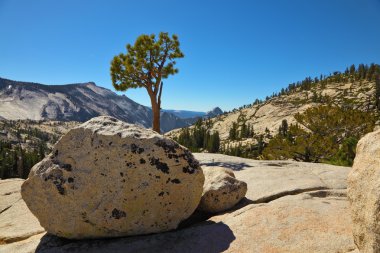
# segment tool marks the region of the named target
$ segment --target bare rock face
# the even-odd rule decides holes
[[[364,253],[375,252],[380,252],[380,130],[368,134],[359,141],[357,148],[357,153],[353,167],[348,177],[348,196],[351,207],[351,216],[353,224],[353,232],[355,243],[360,251]]]
[[[205,183],[203,187],[203,192],[200,204],[199,203],[198,209],[205,212],[214,213],[222,212],[227,210],[231,208],[237,204],[245,195],[247,191],[247,185],[246,183],[235,178],[234,172],[230,169],[220,167],[204,167],[203,170],[205,177]]]
[[[114,237],[162,232],[175,229],[179,223],[193,213],[200,201],[204,179],[203,173],[197,161],[187,149],[168,139],[150,130],[122,122],[114,118],[105,116],[95,118],[71,130],[59,140],[51,154],[33,167],[28,179],[22,185],[22,197],[31,211],[38,219],[47,232],[61,237],[78,239],[84,238]]]
[[[21,185],[25,180],[20,179],[8,179],[4,180],[0,180],[0,245],[16,242],[44,232],[44,229],[40,226],[38,221],[29,211],[21,197],[20,191]],[[0,246],[0,252],[14,252],[13,250],[3,251]]]

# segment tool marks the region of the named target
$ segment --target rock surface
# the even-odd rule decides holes
[[[21,184],[25,181],[21,179],[9,179],[7,180],[0,180],[0,244],[6,244],[26,239],[32,236],[37,234],[44,233],[44,229],[40,226],[38,221],[31,213],[22,199],[20,194]]]
[[[225,211],[231,208],[244,198],[247,191],[247,184],[244,182],[236,179],[234,174],[232,170],[227,168],[219,167],[204,167],[203,172],[205,176],[205,182],[203,187],[203,191],[201,201],[198,207],[198,209],[204,212],[215,213]]]
[[[357,148],[357,154],[354,163],[353,168],[348,177],[348,195],[351,207],[351,214],[353,225],[353,231],[355,243],[361,252],[365,253],[376,252],[380,252],[380,130],[368,134],[359,141]]]
[[[212,154],[193,154],[205,166],[219,166],[232,169],[238,179],[246,181],[248,185],[248,191],[245,199],[234,210],[212,217],[205,221],[193,226],[174,231],[159,234],[102,240],[67,240],[45,234],[38,234],[26,239],[7,244],[0,245],[0,252],[36,252],[75,252],[79,253],[96,252],[158,252],[194,252],[241,252],[298,253],[311,252],[336,253],[357,252],[352,236],[352,230],[348,202],[345,196],[346,178],[350,168],[325,165],[291,162],[259,161]],[[34,218],[30,212],[28,217]],[[5,212],[0,215],[0,221]]]
[[[54,149],[52,154],[33,167],[28,179],[22,185],[22,196],[31,211],[39,220],[41,224],[49,233],[67,238],[88,238],[111,237],[155,233],[175,229],[181,221],[190,216],[197,207],[201,197],[204,177],[198,163],[189,151],[170,140],[149,130],[125,123],[114,118],[104,116],[95,118],[71,130],[59,140]]]
[[[233,170],[237,179],[247,182],[249,188],[245,197],[255,203],[259,203],[268,202],[282,196],[296,194],[308,191],[327,189],[347,189],[346,178],[351,168],[321,164],[286,161],[266,161],[254,160],[218,154],[196,153],[193,155],[201,164],[202,168],[217,166],[228,168]]]

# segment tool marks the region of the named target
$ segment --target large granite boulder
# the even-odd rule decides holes
[[[203,188],[203,192],[200,204],[199,203],[198,209],[204,212],[215,213],[222,212],[232,208],[240,201],[244,198],[247,191],[247,185],[246,183],[235,178],[235,176],[232,170],[227,168],[219,167],[203,167],[203,172],[205,176],[205,182]]]
[[[353,167],[348,177],[348,196],[351,207],[351,216],[353,224],[353,232],[355,243],[360,251],[364,253],[375,252],[380,252],[380,130],[369,134],[368,134],[359,141],[357,148],[357,152]]]
[[[115,237],[162,232],[175,229],[181,221],[191,215],[200,202],[204,180],[204,175],[198,163],[187,149],[153,131],[123,122],[111,117],[102,116],[93,119],[71,130],[59,140],[51,154],[33,167],[28,178],[22,185],[22,196],[28,207],[48,233],[67,238],[86,238]]]

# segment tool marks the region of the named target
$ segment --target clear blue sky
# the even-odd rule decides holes
[[[353,63],[380,63],[380,0],[263,0],[259,1],[203,0],[182,1],[174,0],[99,1],[71,0],[54,1],[50,0],[0,0],[0,77],[23,81],[30,81],[48,84],[60,84],[93,81],[102,86],[112,89],[109,72],[110,62],[114,55],[125,51],[125,44],[134,42],[137,36],[143,33],[158,33],[162,31],[178,34],[185,57],[178,61],[179,74],[166,80],[163,94],[163,109],[184,109],[206,111],[217,105],[226,111],[252,102],[307,76],[315,76],[341,70]],[[145,106],[150,104],[146,90],[140,89],[127,91],[126,95]]]

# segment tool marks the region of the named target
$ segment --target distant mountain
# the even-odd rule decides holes
[[[182,119],[184,119],[189,122],[189,121],[193,121],[194,122],[199,118],[212,118],[217,116],[223,114],[223,111],[218,107],[216,107],[211,110],[207,112],[188,111],[184,110],[170,110],[164,109],[161,111],[166,112],[173,114]]]
[[[191,111],[183,110],[176,110],[164,109],[161,111],[167,112],[173,114],[178,117],[184,119],[200,117],[202,117],[206,115],[206,112]]]
[[[11,120],[24,119],[40,120],[45,119],[63,121],[76,121],[83,122],[100,115],[109,115],[130,123],[138,124],[148,128],[152,126],[152,110],[148,107],[141,105],[126,97],[118,95],[110,90],[97,86],[94,82],[62,85],[46,85],[28,82],[21,82],[0,78],[0,117]],[[189,126],[191,122],[186,121],[175,115],[164,111],[161,115],[161,131],[166,132],[175,128]]]
[[[210,118],[216,117],[217,116],[223,114],[223,111],[218,107],[213,108],[211,111],[209,111],[207,112],[205,116],[205,117]]]

